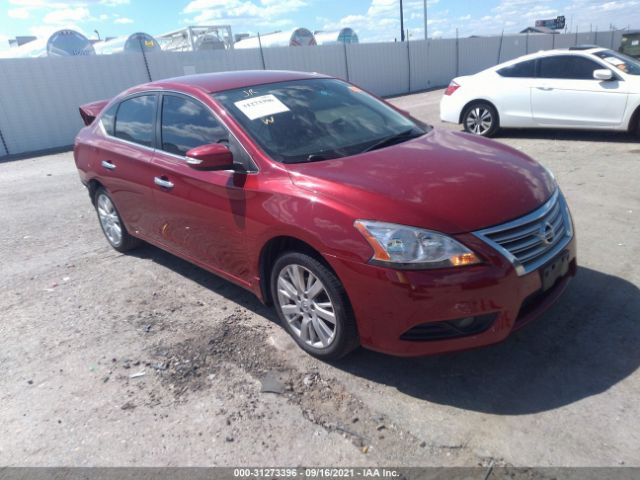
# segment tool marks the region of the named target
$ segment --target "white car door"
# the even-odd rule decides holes
[[[531,103],[534,122],[541,126],[600,128],[616,128],[621,126],[625,112],[628,96],[624,81],[614,73],[614,79],[607,81],[594,80],[592,71],[606,67],[586,57],[577,55],[557,55],[539,58],[538,74],[531,91]]]
[[[614,79],[606,81],[593,79],[593,70],[606,68],[593,60],[579,55],[555,55],[538,59],[538,74],[531,90],[531,107],[534,122],[540,126],[613,128],[620,127],[626,109],[628,94],[623,81],[614,73]]]

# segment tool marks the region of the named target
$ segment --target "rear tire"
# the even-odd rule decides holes
[[[301,348],[310,354],[323,360],[336,360],[348,354],[359,345],[359,340],[353,312],[343,286],[334,273],[321,262],[309,255],[297,252],[289,252],[282,255],[276,260],[272,269],[270,282],[272,299],[278,315],[283,326]]]
[[[110,245],[116,250],[123,253],[139,246],[143,241],[129,234],[109,194],[103,187],[98,187],[95,193],[94,200],[94,204],[100,225],[105,236]]]
[[[465,109],[462,118],[462,123],[465,131],[478,136],[491,137],[499,130],[499,118],[497,110],[489,102],[474,102]]]

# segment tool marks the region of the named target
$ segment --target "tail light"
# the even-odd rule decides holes
[[[450,96],[451,95],[458,89],[460,88],[460,85],[458,84],[454,81],[452,81],[447,88],[444,93],[444,95]]]

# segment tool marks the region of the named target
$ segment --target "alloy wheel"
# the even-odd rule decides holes
[[[466,120],[466,126],[469,131],[477,135],[485,135],[491,128],[493,124],[493,117],[491,112],[487,108],[480,106],[471,109],[467,115]]]
[[[110,198],[104,194],[99,194],[97,201],[97,208],[99,219],[106,237],[112,245],[117,246],[122,242],[122,228],[118,214]]]
[[[308,269],[298,264],[289,264],[280,271],[277,280],[277,296],[280,308],[284,317],[290,326],[292,331],[306,344],[317,349],[326,349],[331,345],[336,336],[336,311],[326,288],[319,278]]]

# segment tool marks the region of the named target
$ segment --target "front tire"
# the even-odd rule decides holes
[[[462,120],[464,130],[469,133],[480,136],[489,137],[493,136],[497,131],[499,127],[499,118],[497,110],[490,104],[486,102],[477,102],[468,106],[463,113]]]
[[[277,259],[272,269],[270,283],[273,301],[282,325],[301,348],[315,357],[325,360],[336,360],[346,355],[358,346],[359,342],[354,316],[344,288],[339,280],[329,268],[315,258],[299,252],[290,252],[284,254]]]
[[[139,246],[142,242],[137,238],[130,235],[125,226],[111,198],[108,193],[104,188],[100,187],[95,191],[94,204],[102,230],[109,244],[116,250],[123,253]]]

